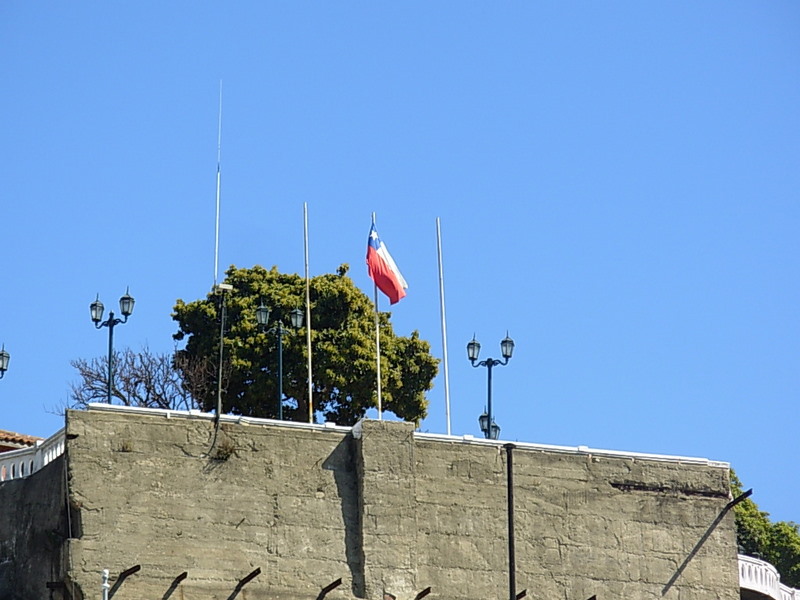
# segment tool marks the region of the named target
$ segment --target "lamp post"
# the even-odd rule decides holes
[[[479,418],[479,425],[486,439],[498,439],[500,428],[494,421],[492,409],[492,369],[496,366],[505,366],[513,354],[514,344],[513,340],[508,335],[500,343],[503,360],[488,358],[477,363],[480,350],[480,344],[474,337],[467,345],[467,351],[468,357],[473,367],[487,367],[488,373],[488,393],[487,412],[484,412]]]
[[[102,321],[104,306],[99,300],[99,294],[94,302],[90,306],[90,314],[96,328],[108,327],[109,331],[108,358],[107,403],[111,404],[112,387],[113,379],[113,330],[116,325],[126,323],[129,317],[133,312],[135,300],[129,294],[129,290],[126,289],[126,294],[121,297],[119,301],[120,311],[124,319],[115,318],[113,311],[109,312],[109,316],[106,321]]]
[[[8,365],[10,360],[10,354],[5,350],[4,344],[0,350],[0,379],[2,379],[8,369]]]
[[[283,335],[292,331],[284,327],[282,320],[278,319],[276,325],[269,329],[265,329],[269,322],[270,309],[263,304],[263,301],[256,310],[256,316],[258,324],[270,335],[277,334],[278,340],[278,419],[283,421],[283,353],[282,349],[283,343]],[[304,315],[302,310],[296,308],[289,312],[292,326],[296,329],[303,325]]]

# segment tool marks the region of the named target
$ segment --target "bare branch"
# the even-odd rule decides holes
[[[208,357],[204,357],[192,359],[184,352],[178,351],[173,356],[172,366],[182,376],[182,383],[186,392],[194,401],[198,408],[209,411],[216,407],[217,381],[219,375],[217,363]],[[224,360],[222,367],[222,385],[223,393],[226,393],[232,369],[230,360]]]
[[[153,354],[146,345],[140,352],[135,352],[128,348],[113,355],[114,370],[112,392],[112,402],[133,406],[182,410],[197,409],[198,405],[180,373],[176,368],[174,354]],[[92,402],[103,402],[107,400],[108,361],[106,357],[89,360],[83,359],[72,360],[71,364],[78,372],[79,380],[71,385],[71,408],[83,408]]]

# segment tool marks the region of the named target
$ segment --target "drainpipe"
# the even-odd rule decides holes
[[[515,447],[514,444],[509,443],[504,445],[507,455],[507,488],[508,510],[508,547],[509,569],[509,600],[516,600],[515,562],[514,513],[514,502],[513,493],[514,489],[513,476],[513,461],[512,452]]]

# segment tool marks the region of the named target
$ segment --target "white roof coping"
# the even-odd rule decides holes
[[[722,461],[716,461],[705,458],[645,453],[591,448],[583,445],[573,447],[556,445],[521,442],[515,442],[477,438],[470,434],[458,436],[454,435],[414,432],[414,437],[421,440],[441,442],[494,446],[500,448],[510,443],[519,450],[609,457],[627,459],[633,459],[701,465],[722,468],[730,468],[730,464]],[[329,422],[313,424],[290,421],[222,414],[220,422],[253,425],[269,425],[308,430],[350,432],[357,438],[361,435],[360,421],[354,427],[342,426]],[[90,403],[87,408],[91,411],[126,413],[149,415],[162,415],[166,418],[198,419],[212,421],[216,420],[216,414],[194,410],[187,411],[113,405],[102,403]]]
[[[105,403],[89,403],[88,410],[93,411],[137,414],[154,416],[161,415],[168,419],[175,418],[215,421],[217,416],[213,413],[208,413],[197,410],[179,410],[113,405]],[[325,431],[332,431],[350,432],[352,428],[348,426],[341,426],[328,422],[321,424],[314,424],[290,421],[224,414],[220,418],[220,422],[253,425],[274,425],[291,428]]]
[[[468,444],[473,444],[494,446],[501,448],[509,444],[513,445],[515,449],[530,451],[548,452],[633,459],[692,464],[723,468],[730,468],[730,464],[722,461],[716,461],[705,458],[668,455],[591,448],[583,445],[577,447],[521,442],[515,442],[477,438],[472,435],[465,435],[461,436],[415,432],[415,437],[426,440]]]

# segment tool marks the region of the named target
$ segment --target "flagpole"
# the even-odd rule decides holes
[[[376,362],[377,384],[377,401],[378,419],[382,421],[382,400],[381,377],[380,345],[379,328],[378,295],[377,283],[374,287],[375,315],[376,347]]]
[[[222,117],[222,80],[220,80],[219,87],[218,134],[217,170],[216,175],[216,199],[215,232],[214,275],[214,292],[221,294],[220,315],[219,360],[217,378],[216,428],[220,427],[222,408],[222,385],[224,350],[224,337],[226,313],[225,286],[216,284],[218,280],[219,234],[220,210],[221,182],[221,139]]]
[[[304,239],[305,261],[305,292],[306,314],[306,338],[307,348],[308,394],[309,416],[309,423],[314,423],[313,394],[312,365],[311,326],[310,284],[309,263],[308,226],[308,216],[307,203],[304,203]]]
[[[381,377],[380,345],[379,328],[379,319],[378,290],[377,283],[374,283],[375,322],[376,348],[376,363],[377,385],[377,401],[378,419],[382,421],[382,400]],[[373,211],[372,216],[372,226],[375,227],[375,214]]]
[[[448,357],[445,307],[442,250],[440,220],[437,216],[436,222],[438,260],[439,279],[440,311],[443,353],[443,367],[445,394],[445,404],[447,435],[451,435],[450,400]]]
[[[216,205],[215,228],[215,244],[214,267],[214,286],[216,286],[218,277],[219,236],[220,204],[221,174],[221,137],[222,115],[222,80],[220,80],[219,91],[218,133],[218,147],[217,162],[216,185]]]

